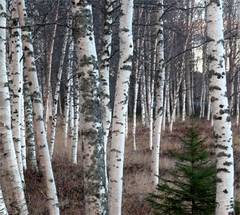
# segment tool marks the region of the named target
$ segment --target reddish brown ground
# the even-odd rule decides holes
[[[145,199],[147,195],[151,190],[149,185],[150,167],[150,158],[151,152],[148,146],[148,140],[149,134],[147,129],[139,125],[137,129],[137,151],[132,151],[132,138],[130,132],[126,147],[126,153],[124,173],[124,187],[123,210],[123,215],[143,215],[150,214],[151,211]],[[54,158],[53,165],[54,173],[57,185],[60,202],[61,214],[66,215],[82,215],[83,190],[82,187],[81,165],[74,165],[70,163],[61,142],[61,130],[58,133],[58,141]],[[208,138],[207,141],[206,148],[207,146],[213,155],[214,153],[211,125],[205,121],[198,121],[198,123],[189,122],[187,123],[175,123],[173,134],[164,131],[161,146],[161,153],[160,166],[162,175],[167,173],[167,170],[174,167],[174,160],[169,156],[169,152],[181,149],[180,148],[180,144],[179,137],[183,135],[188,127],[192,126],[197,127],[202,136]],[[47,214],[46,209],[46,198],[44,191],[43,181],[41,175],[27,171],[26,176],[26,195],[31,215]],[[234,130],[235,162],[236,170],[238,170],[240,157],[239,149],[240,142],[239,133],[240,135],[239,129],[235,128]],[[240,171],[237,171],[236,178],[236,186],[238,189],[239,181],[239,175]]]

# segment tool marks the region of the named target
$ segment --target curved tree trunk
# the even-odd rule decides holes
[[[232,136],[230,112],[227,95],[226,80],[225,61],[224,38],[223,32],[222,1],[208,0],[206,20],[207,26],[207,37],[209,40],[207,47],[208,70],[210,74],[210,79],[209,90],[210,92],[213,121],[215,141],[217,166],[217,175],[216,208],[216,215],[225,215],[234,214],[234,176]]]
[[[42,172],[45,179],[48,205],[49,214],[54,214],[55,215],[59,214],[59,207],[57,193],[52,168],[48,146],[47,139],[43,115],[43,108],[42,97],[40,89],[38,82],[36,67],[32,42],[31,34],[27,26],[28,20],[25,4],[24,0],[18,0],[17,8],[18,10],[20,24],[22,31],[22,38],[24,57],[24,68],[28,78],[28,83],[33,102],[34,128],[36,132],[36,137],[38,145],[38,149],[40,169]]]

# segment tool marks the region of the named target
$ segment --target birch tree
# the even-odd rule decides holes
[[[207,7],[206,21],[207,25],[207,36],[208,40],[207,49],[208,71],[210,75],[209,91],[210,91],[211,104],[213,117],[213,126],[214,132],[216,153],[217,165],[217,179],[216,204],[217,202],[216,211],[216,215],[225,215],[234,214],[234,178],[233,155],[232,136],[230,112],[227,95],[226,80],[225,61],[224,38],[223,32],[222,1],[220,0],[207,0]]]
[[[122,187],[124,155],[125,143],[125,132],[126,120],[128,108],[128,96],[130,77],[132,70],[133,43],[132,27],[133,11],[133,0],[122,0],[120,3],[120,16],[119,33],[120,45],[119,49],[120,55],[119,63],[116,86],[114,106],[113,112],[112,127],[112,135],[110,153],[110,159],[109,163],[110,167],[109,174],[109,213],[117,215],[121,214],[122,196]]]
[[[164,62],[164,45],[163,24],[162,16],[163,12],[163,1],[161,0],[162,1],[158,1],[158,3],[160,7],[159,11],[157,14],[157,25],[156,29],[157,37],[156,52],[158,53],[157,58],[157,68],[156,72],[157,76],[156,81],[156,105],[154,123],[153,144],[152,156],[151,165],[151,177],[153,186],[156,186],[158,184],[159,166],[160,145],[161,135],[161,130],[163,114],[164,99],[163,95],[164,91],[165,73]]]
[[[110,89],[109,85],[110,67],[110,59],[112,51],[112,21],[113,5],[114,1],[112,0],[105,0],[104,3],[105,11],[104,9],[105,16],[104,29],[103,42],[102,40],[103,45],[103,49],[102,51],[100,68],[99,72],[100,76],[100,91],[102,119],[104,136],[103,135],[104,145],[105,157],[106,177],[107,175],[107,148],[108,138],[111,122],[112,114],[110,106]]]
[[[38,170],[37,164],[36,151],[36,143],[34,131],[33,122],[33,112],[32,107],[33,109],[32,102],[29,87],[28,82],[28,78],[26,74],[24,74],[24,86],[23,84],[24,90],[24,104],[25,110],[24,115],[25,115],[26,135],[27,155],[27,164],[28,168],[35,171],[36,170]]]
[[[45,92],[44,103],[45,107],[44,108],[45,112],[45,116],[46,130],[48,126],[49,117],[50,119],[51,109],[52,93],[51,82],[52,68],[53,54],[55,41],[57,30],[57,24],[59,9],[60,0],[57,0],[56,11],[54,19],[54,23],[52,36],[50,39],[50,46],[48,50],[47,63],[47,69],[46,73],[47,77],[46,82],[46,87]]]
[[[36,132],[36,136],[38,147],[40,169],[42,172],[45,180],[46,186],[47,199],[49,214],[53,214],[55,215],[59,214],[59,209],[57,193],[52,168],[48,146],[43,114],[43,108],[42,97],[39,85],[38,80],[35,61],[33,48],[31,34],[29,27],[29,23],[24,0],[17,0],[17,8],[19,16],[19,20],[22,32],[22,39],[24,58],[24,71],[27,75],[28,79],[28,84],[30,92],[32,97],[33,105],[34,127]]]
[[[107,197],[106,188],[105,157],[103,139],[103,134],[101,118],[99,92],[99,75],[98,64],[93,27],[92,7],[87,0],[74,0],[72,9],[73,15],[73,33],[75,44],[75,48],[77,59],[77,73],[79,77],[80,95],[80,142],[83,148],[83,159],[82,164],[83,166],[84,192],[85,214],[93,215],[98,214],[107,214]]]
[[[20,60],[21,58],[20,53],[21,55],[21,42],[18,19],[18,14],[16,8],[16,0],[12,0],[10,8],[11,14],[10,25],[13,27],[10,32],[9,51],[9,69],[10,79],[11,101],[11,106],[12,126],[13,138],[19,169],[20,175],[24,184],[23,165],[22,153],[21,146],[22,148],[21,129],[21,118],[24,118],[21,114],[21,109],[23,97],[23,74]]]
[[[65,56],[67,45],[68,39],[68,35],[69,37],[68,31],[66,31],[64,36],[62,48],[60,63],[59,68],[57,75],[57,79],[56,86],[54,93],[53,101],[52,114],[52,118],[51,133],[49,147],[50,157],[52,158],[54,150],[55,138],[56,134],[57,120],[58,107],[60,91],[61,81],[63,70]]]
[[[75,76],[78,78],[73,79],[73,102],[73,127],[72,132],[73,130],[71,141],[71,161],[75,164],[77,164],[77,151],[79,139],[79,119],[80,115],[79,111],[80,99],[79,84],[79,80],[78,75],[75,71]]]
[[[64,112],[63,129],[63,138],[64,146],[66,147],[67,145],[69,125],[70,105],[71,107],[70,97],[71,89],[72,75],[72,71],[73,51],[74,47],[72,39],[71,39],[69,43],[68,57],[67,70],[67,82],[65,86],[66,91],[64,101]]]
[[[0,29],[0,77],[0,145],[1,173],[1,184],[9,214],[28,214],[28,211],[24,194],[23,186],[20,175],[14,147],[12,132],[11,127],[11,116],[10,97],[8,85],[8,80],[6,66],[6,13],[6,0],[0,0],[0,24],[3,28]]]
[[[3,215],[8,215],[8,213],[5,203],[2,192],[1,188],[0,187],[0,214]]]

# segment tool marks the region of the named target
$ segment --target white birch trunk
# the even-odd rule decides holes
[[[21,51],[20,32],[18,27],[18,15],[16,9],[16,2],[17,1],[13,0],[10,9],[11,13],[11,17],[10,24],[13,27],[10,32],[9,51],[9,69],[10,79],[11,105],[12,127],[13,139],[19,170],[22,181],[24,185],[23,165],[22,152],[21,145],[22,147],[21,124],[21,113],[23,94],[23,76],[21,64],[23,62],[20,62],[21,56],[20,57]]]
[[[28,24],[28,18],[27,14],[24,0],[18,0],[17,8],[19,16],[20,25],[22,30],[22,40],[24,56],[24,65],[25,73],[27,74],[29,87],[33,102],[34,128],[36,132],[36,136],[38,147],[40,169],[42,172],[45,180],[46,186],[47,202],[49,214],[59,215],[59,207],[57,193],[52,168],[49,152],[47,140],[47,136],[44,122],[42,97],[39,85],[38,80],[35,61],[33,51],[34,53],[32,42],[31,34],[27,26]]]
[[[165,87],[165,92],[166,104],[166,108],[165,106],[166,110],[166,122],[169,123],[170,121],[170,94],[169,89],[170,91],[169,86],[169,72],[166,72],[166,76]]]
[[[136,133],[137,117],[137,106],[138,96],[139,86],[140,76],[141,78],[138,64],[139,62],[137,59],[137,64],[136,68],[135,77],[134,98],[133,116],[133,128],[132,132],[133,138],[133,150],[135,151],[137,150],[136,139]]]
[[[53,157],[55,141],[56,131],[58,114],[58,106],[60,90],[62,74],[63,70],[64,62],[66,51],[68,38],[69,34],[68,30],[65,34],[63,41],[61,56],[60,61],[59,69],[57,75],[57,79],[56,86],[53,99],[52,116],[51,134],[50,138],[49,149],[50,156],[51,158]]]
[[[156,75],[157,73],[156,82],[156,106],[154,122],[153,144],[153,147],[151,159],[151,181],[153,188],[158,184],[159,180],[159,163],[161,134],[161,130],[163,114],[164,102],[164,87],[165,77],[164,56],[164,45],[163,24],[162,16],[163,12],[163,6],[161,6],[158,13],[157,14],[157,23],[158,23],[156,28],[157,38],[157,44],[156,49],[158,58],[157,61],[157,66]],[[161,4],[163,4],[163,0],[161,0],[157,2]]]
[[[24,91],[24,85],[23,62],[23,57],[22,59],[23,54],[21,36],[21,31],[19,28],[19,32],[20,38],[19,36],[20,44],[20,50],[19,48],[20,53],[20,57],[19,61],[21,74],[22,82],[21,86],[22,88],[22,92],[20,96],[20,109],[19,113],[20,117],[20,128],[21,146],[21,150],[23,166],[23,170],[27,170],[27,154],[26,137],[26,133],[25,116],[25,109],[24,94],[23,89]]]
[[[146,90],[145,75],[143,66],[141,66],[141,71],[139,72],[142,72],[141,87],[141,113],[142,125],[145,126],[146,126],[146,103],[145,105],[146,99]]]
[[[82,163],[83,167],[84,194],[85,214],[92,215],[100,214],[104,215],[107,214],[107,196],[105,164],[105,156],[103,134],[99,93],[99,75],[98,64],[93,27],[92,7],[87,0],[74,0],[72,9],[73,15],[73,32],[75,44],[75,48],[77,57],[77,72],[79,77],[80,93],[80,139],[83,149],[83,159]]]
[[[72,72],[73,51],[74,47],[73,42],[72,40],[70,43],[69,49],[68,60],[67,72],[67,76],[66,91],[64,101],[64,111],[63,128],[63,140],[65,148],[67,147],[68,139],[68,131],[70,126],[69,125],[69,115],[71,104],[71,100],[70,96],[71,92]]]
[[[162,131],[165,131],[166,129],[166,101],[167,103],[166,95],[164,95],[164,101],[163,112],[162,127]],[[165,76],[165,81],[164,86],[166,90],[166,78]],[[166,74],[166,71],[165,72]]]
[[[0,79],[0,147],[1,169],[1,181],[2,189],[8,210],[9,214],[16,214],[27,215],[28,211],[24,194],[23,186],[20,175],[14,147],[12,132],[11,127],[11,117],[10,96],[9,92],[7,72],[6,67],[6,27],[6,16],[7,12],[6,7],[6,0],[0,0],[0,24],[3,28],[0,29]]]
[[[154,105],[154,99],[155,99],[154,95],[155,79],[154,81],[155,73],[156,69],[157,71],[157,66],[155,65],[159,62],[155,62],[158,60],[157,57],[158,54],[156,53],[154,53],[154,57],[153,64],[154,64],[152,68],[153,68],[152,81],[152,83],[149,97],[150,101],[149,112],[149,147],[151,151],[153,147],[153,130],[154,124],[153,126],[154,121],[153,117]],[[158,44],[155,44],[155,46],[156,48]]]
[[[28,84],[27,76],[25,73],[24,78],[24,101],[25,113],[24,111],[25,118],[26,134],[27,154],[27,164],[28,168],[34,171],[36,171],[38,170],[36,153],[36,143],[34,131],[33,122],[33,112],[32,107],[33,109],[31,97]]]
[[[208,70],[210,73],[210,80],[209,89],[210,93],[213,118],[215,142],[217,165],[217,171],[216,212],[217,215],[225,215],[234,214],[234,176],[233,155],[232,136],[230,112],[227,95],[225,61],[224,38],[223,32],[222,1],[209,0],[207,6],[207,13],[206,17],[207,29],[207,37],[209,41],[207,45]]]
[[[184,77],[182,85],[182,121],[184,122],[186,119],[186,82]]]
[[[137,107],[138,95],[139,85],[138,80],[139,76],[138,63],[139,61],[137,60],[135,72],[135,76],[134,89],[134,96],[133,113],[133,127],[132,131],[133,139],[133,150],[135,151],[137,150],[136,141],[136,133],[137,117]]]
[[[52,102],[51,104],[52,98],[52,92],[51,83],[52,67],[52,63],[53,53],[55,41],[57,30],[57,25],[59,9],[60,0],[57,0],[56,11],[56,13],[54,19],[54,24],[52,36],[50,40],[50,45],[48,54],[47,59],[47,69],[46,73],[47,77],[46,88],[44,100],[45,120],[46,131],[48,131],[48,125],[49,119],[52,113],[51,108]]]
[[[207,115],[207,120],[210,121],[211,119],[211,97],[209,92],[208,94],[208,102]]]
[[[3,196],[1,186],[0,189],[0,215],[8,215],[8,213],[5,203]]]
[[[69,136],[72,142],[72,140],[74,132],[74,98],[73,100],[74,96],[73,81],[73,79],[70,79],[70,103],[69,118]]]
[[[103,135],[105,159],[105,167],[106,183],[107,181],[106,187],[108,187],[107,172],[107,149],[110,129],[112,117],[112,112],[110,106],[111,106],[110,101],[110,88],[109,84],[110,68],[110,60],[112,52],[112,17],[114,0],[105,0],[104,9],[105,16],[104,25],[104,33],[102,42],[103,44],[103,49],[100,62],[100,67],[99,71],[100,79],[100,91],[101,107],[102,117],[103,131]]]
[[[122,0],[120,9],[121,11],[119,31],[120,45],[120,53],[119,66],[117,78],[116,87],[114,106],[112,128],[112,135],[110,155],[110,159],[109,164],[110,164],[109,179],[109,214],[119,215],[121,214],[122,198],[122,190],[123,186],[122,182],[123,176],[124,151],[125,147],[125,128],[126,118],[128,107],[128,95],[131,71],[132,71],[133,42],[132,28],[133,12],[133,0]]]
[[[236,125],[239,126],[239,116],[240,112],[239,114],[240,109],[239,104],[240,106],[239,102],[240,104],[240,83],[239,85],[240,81],[240,73],[238,70],[237,77],[238,82],[237,87],[237,92],[236,107]]]
[[[71,144],[71,162],[75,164],[77,164],[77,151],[79,140],[79,113],[80,115],[79,110],[80,99],[79,88],[79,78],[77,77],[73,79],[73,94],[74,92],[73,99],[73,126],[72,131],[73,131],[72,135]]]
[[[179,79],[177,83],[177,88],[175,92],[175,95],[173,99],[173,108],[171,117],[169,125],[169,131],[172,132],[173,130],[173,123],[174,123],[176,119],[177,107],[179,100],[178,98],[181,84],[184,74],[182,70],[184,69],[181,68],[180,78]],[[183,68],[183,65],[182,66]]]

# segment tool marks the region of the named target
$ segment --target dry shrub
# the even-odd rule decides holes
[[[57,187],[58,194],[60,205],[61,214],[66,215],[80,215],[84,213],[82,213],[83,207],[83,187],[82,180],[81,169],[80,165],[74,165],[69,162],[65,157],[55,157],[55,159],[53,162],[53,168],[54,172],[55,180]],[[43,177],[39,174],[31,171],[27,171],[26,176],[26,195],[28,203],[29,209],[29,213],[32,215],[43,215],[48,214],[46,206],[46,195],[45,193]]]
[[[149,129],[141,127],[143,126],[138,121],[137,134],[137,151],[133,151],[133,140],[131,132],[132,124],[129,122],[129,137],[126,144],[124,175],[123,215],[141,215],[150,214],[151,210],[145,200],[149,192],[152,192],[150,187],[150,174],[151,152],[149,148]],[[56,149],[54,157],[53,167],[60,203],[61,214],[66,215],[79,215],[83,214],[83,190],[81,170],[81,166],[72,164],[68,161],[65,149],[62,142],[61,129],[58,128]],[[206,149],[207,147],[213,156],[214,154],[214,145],[213,134],[210,122],[203,120],[195,120],[197,121],[177,122],[174,125],[174,129],[172,133],[166,131],[162,133],[160,163],[160,175],[167,175],[169,170],[174,168],[175,162],[172,158],[171,153],[181,150],[181,146],[179,137],[183,136],[189,127],[196,127],[202,137],[207,137],[206,144]],[[41,215],[48,214],[46,208],[46,196],[42,176],[36,173],[27,170],[26,175],[26,196],[28,203],[30,215]],[[236,185],[239,185],[240,171],[240,133],[239,128],[234,127],[235,162],[236,176]],[[237,186],[237,197],[239,188]]]

